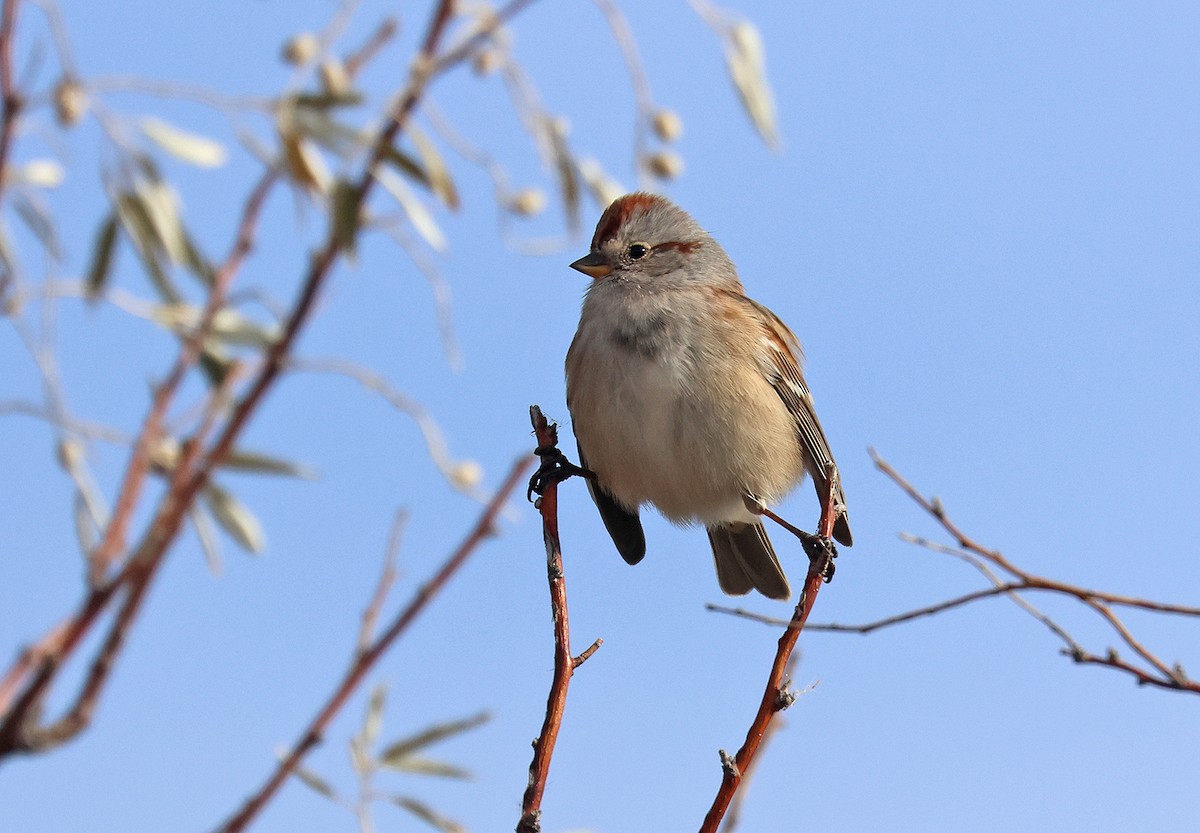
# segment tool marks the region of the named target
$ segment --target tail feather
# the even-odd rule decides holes
[[[723,591],[731,595],[744,595],[754,588],[768,598],[786,600],[791,596],[790,586],[762,525],[758,523],[734,523],[707,528],[708,536],[712,546],[718,581]]]

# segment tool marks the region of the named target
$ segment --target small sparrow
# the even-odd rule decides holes
[[[579,326],[566,358],[567,401],[583,467],[594,473],[587,485],[619,553],[631,565],[643,559],[646,547],[638,509],[649,502],[675,524],[703,523],[708,532],[720,586],[727,594],[740,595],[755,589],[772,599],[790,599],[791,589],[755,509],[777,503],[809,473],[824,504],[830,476],[835,477],[833,537],[844,546],[853,544],[839,475],[800,369],[801,352],[798,340],[774,313],[746,296],[734,266],[723,248],[678,206],[657,195],[636,192],[616,199],[600,217],[588,254],[570,265],[593,279],[583,303]]]

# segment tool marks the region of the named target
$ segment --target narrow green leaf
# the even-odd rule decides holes
[[[86,295],[89,300],[94,300],[102,295],[112,271],[116,246],[118,224],[116,211],[109,213],[98,229],[93,247],[91,263],[87,273],[86,286]]]
[[[407,758],[413,753],[439,741],[477,727],[490,720],[490,714],[484,712],[467,718],[434,725],[412,736],[395,741],[382,752],[380,757],[382,762],[397,761]]]
[[[61,260],[61,249],[58,239],[57,230],[48,208],[40,199],[35,199],[29,194],[17,192],[10,199],[17,214],[39,241],[53,260]]]
[[[199,362],[202,370],[212,387],[221,387],[233,366],[233,361],[226,356],[222,350],[210,344],[205,346],[201,354]]]
[[[317,479],[316,471],[303,464],[258,452],[239,450],[235,450],[227,454],[221,465],[222,468],[259,474],[287,476],[310,480]]]
[[[141,201],[158,243],[172,264],[184,264],[187,258],[186,234],[183,227],[179,206],[179,199],[174,189],[164,180],[144,180],[135,183],[135,191]]]
[[[413,142],[422,161],[433,191],[448,209],[457,210],[460,205],[459,195],[443,159],[436,146],[424,133],[411,125],[407,131]]]
[[[418,161],[402,151],[389,145],[382,153],[382,160],[392,165],[409,178],[427,188],[432,188],[432,183],[428,174]]]
[[[384,709],[386,704],[387,688],[386,683],[380,683],[375,686],[370,697],[365,711],[363,724],[361,728],[360,735],[364,750],[369,750],[373,748],[377,740],[382,727]]]
[[[256,554],[262,551],[265,541],[261,526],[255,515],[229,492],[211,481],[204,488],[203,493],[208,507],[214,519],[243,549]]]
[[[466,828],[462,825],[437,812],[425,804],[413,798],[399,795],[389,796],[390,801],[396,805],[406,810],[444,833],[466,833]]]
[[[354,90],[348,90],[336,93],[329,92],[315,93],[302,93],[290,97],[289,102],[293,105],[300,108],[310,108],[324,110],[339,107],[357,106],[365,100],[362,93]]]
[[[323,778],[311,770],[301,766],[298,766],[292,771],[295,776],[311,789],[323,796],[332,800],[336,800],[336,793],[332,786]]]
[[[205,556],[206,564],[211,574],[215,577],[219,577],[223,571],[223,562],[221,556],[215,528],[212,519],[199,506],[193,505],[189,513]]]
[[[355,256],[357,235],[361,224],[361,206],[357,188],[346,179],[338,178],[334,185],[331,202],[331,218],[333,238],[339,248],[351,258]]]
[[[134,192],[124,192],[117,195],[113,201],[122,228],[130,240],[151,282],[163,300],[169,303],[181,303],[182,296],[168,276],[163,260],[163,252],[147,208],[140,195]]]
[[[403,178],[389,168],[377,168],[374,172],[374,176],[380,183],[398,202],[416,231],[429,246],[438,252],[445,252],[448,246],[446,237],[438,225],[429,209]]]
[[[164,150],[182,161],[201,167],[218,167],[224,164],[227,158],[225,147],[216,141],[200,135],[183,130],[157,118],[147,117],[141,120],[140,126],[144,134]]]
[[[469,780],[473,777],[470,772],[460,767],[442,762],[410,755],[397,759],[379,759],[379,765],[391,770],[414,774],[463,780]]]
[[[198,246],[193,238],[185,229],[184,236],[185,253],[184,264],[206,287],[212,287],[215,282],[215,269],[211,262]]]

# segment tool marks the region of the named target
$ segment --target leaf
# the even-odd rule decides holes
[[[394,166],[402,173],[427,188],[432,188],[432,183],[428,174],[420,164],[409,155],[394,147],[389,146],[382,151],[381,159]]]
[[[356,252],[356,241],[358,232],[361,226],[361,203],[357,188],[345,178],[338,178],[333,189],[330,208],[333,240],[336,244],[352,260]]]
[[[10,200],[17,214],[43,246],[52,259],[57,260],[61,258],[61,248],[59,244],[56,227],[46,206],[25,193],[15,193]]]
[[[219,577],[223,571],[223,565],[216,534],[216,530],[210,517],[201,509],[194,504],[189,511],[189,513],[205,556],[206,564],[211,574],[215,577]]]
[[[434,725],[412,736],[393,742],[380,755],[380,761],[386,765],[396,764],[408,758],[413,753],[442,740],[475,728],[490,720],[490,714],[484,712],[467,718]]]
[[[209,482],[204,488],[203,492],[207,505],[215,520],[243,549],[256,554],[262,551],[265,541],[261,526],[255,515],[229,492],[214,483]]]
[[[140,195],[134,192],[124,192],[117,195],[113,202],[122,228],[129,238],[152,284],[165,302],[178,303],[183,299],[167,273],[162,260],[162,249],[147,208]]]
[[[310,480],[318,479],[316,473],[312,468],[296,462],[253,451],[235,450],[227,454],[221,464],[222,468],[258,474],[287,476]]]
[[[185,254],[184,265],[206,285],[211,288],[215,283],[215,269],[212,264],[196,244],[193,238],[185,232],[184,236]]]
[[[323,778],[311,770],[301,766],[297,766],[293,771],[293,775],[300,780],[311,789],[323,796],[332,800],[336,800],[336,793],[332,786]]]
[[[376,168],[373,175],[398,202],[417,232],[431,248],[439,252],[445,252],[448,246],[446,238],[427,207],[409,186],[406,181],[389,168]]]
[[[579,221],[581,190],[577,164],[567,144],[567,131],[565,123],[559,119],[544,118],[543,127],[548,140],[553,165],[566,211],[569,225],[572,229],[577,229]]]
[[[393,803],[418,817],[444,833],[466,833],[466,828],[460,824],[438,813],[427,805],[415,799],[404,796],[394,795],[389,797]]]
[[[202,370],[213,387],[220,387],[224,382],[234,363],[218,348],[212,345],[206,345],[201,354],[199,362]]]
[[[359,737],[365,750],[369,750],[374,747],[382,727],[383,713],[386,704],[387,688],[386,683],[380,683],[373,689],[364,714],[364,718]]]
[[[457,210],[460,205],[458,193],[444,161],[435,145],[417,128],[410,126],[407,131],[413,142],[422,161],[433,191],[448,209]]]
[[[211,168],[223,165],[228,157],[224,145],[209,138],[179,129],[166,122],[154,117],[145,117],[139,123],[144,134],[164,150],[182,161],[201,167]]]
[[[159,244],[173,264],[183,264],[187,258],[186,235],[184,231],[180,213],[178,196],[172,187],[162,179],[140,180],[134,187],[136,193],[143,203],[146,214]]]
[[[98,298],[103,292],[111,273],[115,255],[118,226],[116,211],[109,213],[98,229],[93,247],[92,258],[87,274],[86,285],[86,294],[89,301]]]
[[[295,95],[290,98],[290,103],[299,108],[310,108],[324,110],[337,107],[355,106],[361,104],[365,99],[361,92],[350,90],[335,93],[331,92],[311,93],[304,93]]]
[[[269,347],[277,341],[280,335],[278,327],[274,325],[264,325],[247,317],[237,310],[226,307],[217,311],[213,319],[210,337],[219,342],[226,344],[263,348]],[[199,320],[193,320],[190,326],[194,326]]]
[[[43,188],[54,188],[61,184],[67,175],[63,165],[53,159],[36,159],[11,169],[5,179]]]
[[[78,489],[74,493],[73,512],[75,529],[81,552],[88,555],[98,542],[99,538],[98,530],[89,507],[88,502],[82,490]]]
[[[765,53],[760,33],[754,25],[747,21],[739,21],[730,26],[726,44],[726,59],[729,72],[744,107],[757,131],[770,148],[778,147],[778,139],[774,99],[765,73]]]
[[[412,774],[425,775],[463,780],[469,780],[473,777],[470,772],[460,767],[429,759],[412,756],[406,756],[402,758],[391,760],[380,760],[379,764],[388,769],[405,772]]]

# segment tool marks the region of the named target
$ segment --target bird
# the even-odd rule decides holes
[[[649,503],[672,523],[706,527],[720,588],[731,596],[756,590],[770,599],[790,599],[791,588],[763,526],[761,509],[776,504],[809,475],[823,504],[833,478],[834,540],[848,547],[853,543],[840,475],[801,371],[802,353],[798,340],[778,316],[746,295],[735,266],[721,245],[681,208],[660,195],[636,191],[614,200],[600,216],[588,253],[569,265],[592,279],[585,292],[578,328],[565,358],[566,396],[582,468],[590,472],[587,485],[606,529],[625,562],[638,564],[647,551],[639,510]]]

